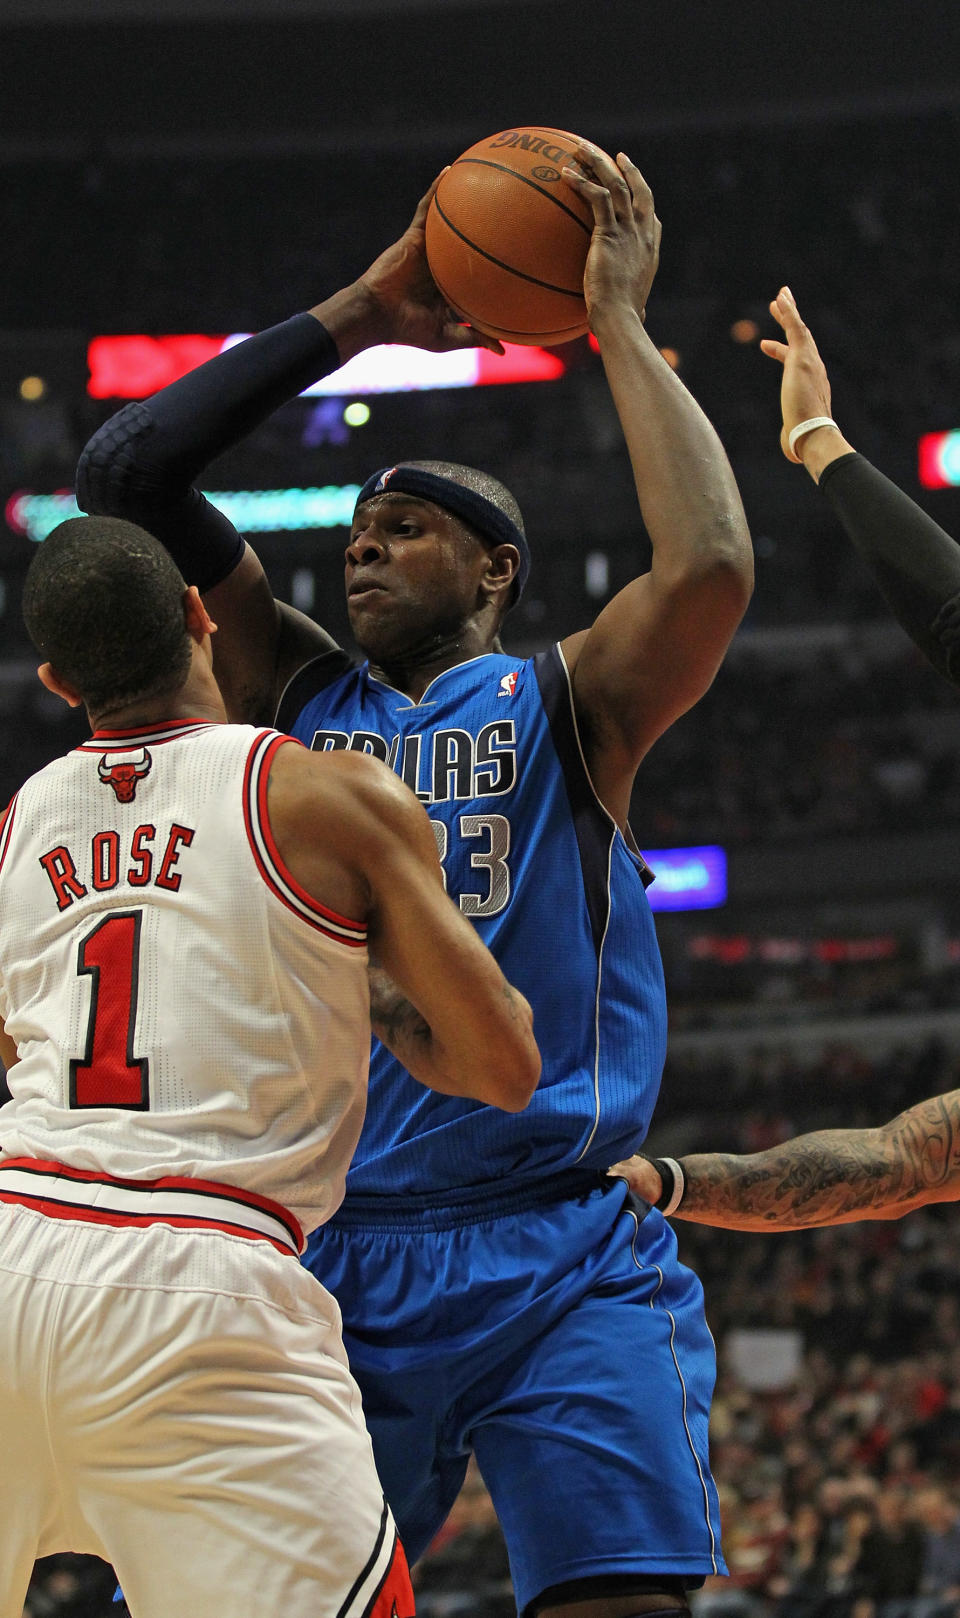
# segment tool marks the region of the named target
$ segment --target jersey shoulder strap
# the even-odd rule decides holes
[[[19,796],[19,791],[13,797],[0,815],[0,870],[2,870],[11,839]]]
[[[572,682],[560,645],[556,643],[545,651],[533,657],[532,663],[555,749],[567,787],[572,812],[583,854],[585,843],[595,844],[605,861],[610,832],[615,824],[600,800],[588,769],[575,709]],[[655,875],[641,855],[632,832],[628,826],[628,836],[624,840],[637,865],[645,889],[655,880]],[[592,835],[585,840],[583,830],[592,827]],[[598,827],[601,835],[595,836]]]

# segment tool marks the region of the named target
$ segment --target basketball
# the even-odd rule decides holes
[[[426,250],[431,273],[440,292],[454,311],[486,334],[511,343],[548,346],[575,338],[588,330],[582,278],[593,225],[591,209],[561,177],[563,166],[574,162],[578,138],[567,131],[535,126],[502,131],[469,147],[443,175],[429,208],[426,224]]]

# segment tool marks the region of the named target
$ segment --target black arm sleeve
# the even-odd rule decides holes
[[[955,684],[960,685],[960,546],[902,491],[859,454],[849,454],[827,465],[818,484],[869,568],[898,620],[936,668]]]
[[[84,447],[77,469],[77,503],[87,512],[123,517],[144,527],[163,542],[188,580],[206,591],[228,575],[242,556],[243,540],[233,525],[192,486],[193,480],[210,460],[251,431],[283,403],[340,365],[336,347],[325,327],[309,314],[300,314],[241,343],[184,376],[143,403],[130,403],[109,419]]]

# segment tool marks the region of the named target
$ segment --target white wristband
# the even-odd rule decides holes
[[[668,1157],[660,1160],[668,1164],[674,1175],[673,1191],[667,1204],[660,1209],[664,1217],[668,1217],[673,1214],[680,1205],[685,1191],[685,1178],[680,1162]]]
[[[796,454],[796,443],[801,437],[817,428],[827,426],[837,427],[836,421],[827,416],[817,416],[801,422],[792,428],[788,435],[788,446],[791,454]]]

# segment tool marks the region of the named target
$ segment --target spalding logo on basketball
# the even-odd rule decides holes
[[[486,334],[517,344],[551,346],[583,334],[587,328],[583,289],[584,266],[593,228],[590,207],[562,179],[561,168],[574,162],[578,137],[566,131],[539,127],[504,130],[468,148],[442,177],[429,209],[426,224],[426,247],[431,273],[444,298],[457,313]]]

